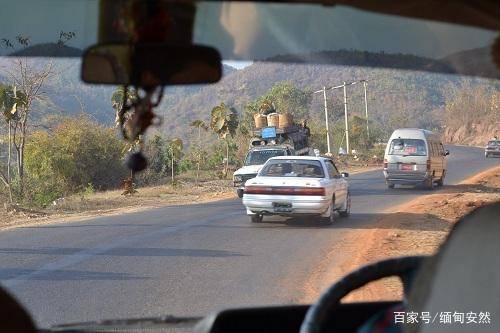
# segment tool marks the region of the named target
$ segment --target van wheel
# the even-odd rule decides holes
[[[263,221],[263,216],[259,214],[254,214],[256,215],[250,215],[250,219],[252,223],[258,223]]]
[[[432,190],[433,186],[433,181],[432,177],[427,179],[426,179],[423,185],[426,190]]]
[[[440,187],[444,185],[445,171],[444,170],[441,177],[436,183],[439,188]]]
[[[394,189],[395,187],[395,185],[391,183],[387,183],[387,188],[390,189]]]

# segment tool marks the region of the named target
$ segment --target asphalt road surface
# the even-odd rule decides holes
[[[373,217],[389,207],[429,192],[415,189],[386,190],[381,171],[374,171],[351,176],[352,216],[346,219],[339,219],[333,226],[323,227],[302,221],[249,223],[240,200],[229,200],[205,204],[161,208],[109,217],[101,217],[84,221],[16,228],[0,232],[0,283],[15,295],[33,315],[38,325],[45,327],[54,324],[102,319],[164,315],[202,315],[218,309],[229,307],[297,302],[299,288],[326,251],[348,230],[374,227]],[[481,148],[450,147],[449,168],[446,184],[452,184],[490,167],[500,164],[500,159],[485,159]]]

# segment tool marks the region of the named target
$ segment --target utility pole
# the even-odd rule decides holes
[[[327,149],[329,154],[331,154],[330,138],[329,129],[328,111],[327,107],[326,88],[324,85],[323,90],[324,103],[325,121],[326,131],[327,145]]]
[[[347,152],[348,156],[351,152],[350,149],[349,141],[349,137],[348,118],[347,99],[346,87],[346,83],[344,80],[343,85],[344,101],[345,121],[345,127],[346,147]]]
[[[364,93],[365,107],[366,126],[367,132],[367,138],[369,141],[370,136],[369,127],[368,110],[367,97],[367,81],[365,80],[363,80]]]
[[[365,111],[366,118],[367,136],[369,139],[369,128],[368,115],[367,92],[367,80],[361,80],[348,83],[344,81],[342,85],[335,86],[329,87],[324,86],[323,89],[314,92],[312,94],[323,93],[324,101],[324,105],[326,128],[327,140],[328,152],[331,152],[330,140],[328,119],[328,115],[326,93],[327,90],[334,90],[338,89],[343,88],[344,98],[345,125],[345,132],[346,146],[347,154],[351,154],[350,150],[349,133],[348,114],[347,99],[347,95],[346,86],[351,85],[355,85],[362,82],[364,87]]]
[[[329,129],[328,109],[327,108],[327,99],[326,94],[327,88],[324,86],[322,90],[320,90],[313,92],[314,94],[319,93],[323,93],[324,103],[325,124],[326,130],[327,149],[329,154],[331,154],[330,134]]]

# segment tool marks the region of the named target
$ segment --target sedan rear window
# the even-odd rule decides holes
[[[389,150],[389,155],[394,155],[415,156],[426,156],[427,154],[426,146],[424,140],[418,139],[393,139],[390,145]]]
[[[297,177],[320,178],[324,178],[324,174],[323,169],[319,161],[311,160],[270,160],[264,167],[261,171],[259,175],[269,177]]]

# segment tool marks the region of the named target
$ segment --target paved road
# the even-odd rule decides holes
[[[33,314],[38,324],[45,327],[52,324],[110,318],[148,316],[165,314],[188,315],[200,315],[225,307],[296,302],[299,296],[297,291],[326,251],[351,228],[373,228],[372,217],[389,207],[428,192],[406,189],[386,190],[380,170],[351,176],[353,215],[328,227],[313,226],[299,221],[284,223],[269,222],[256,225],[248,222],[240,201],[230,200],[213,203],[180,207],[168,207],[117,216],[96,218],[85,221],[13,229],[0,232],[0,283],[12,291]],[[451,153],[447,183],[452,184],[489,167],[500,164],[500,159],[484,159],[480,148],[450,147]]]

